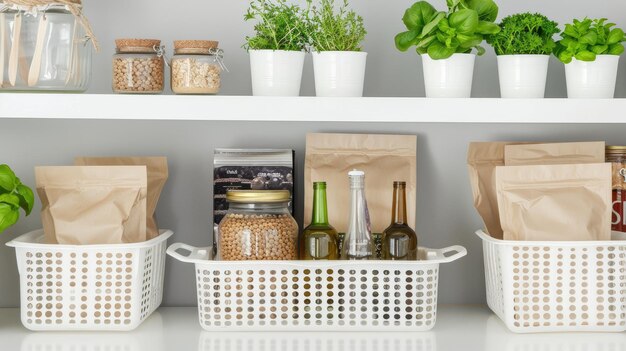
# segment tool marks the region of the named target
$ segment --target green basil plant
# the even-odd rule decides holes
[[[613,28],[615,23],[605,23],[608,19],[590,19],[586,18],[582,20],[574,20],[572,24],[566,24],[564,30],[561,34],[562,39],[557,42],[557,46],[554,53],[563,63],[570,63],[575,58],[582,61],[595,61],[597,55],[621,55],[624,51],[624,45],[622,44],[626,39],[623,29]]]
[[[29,187],[21,183],[20,179],[14,173],[9,166],[3,163],[0,167],[0,233],[14,224],[19,220],[20,212],[20,208],[24,211],[26,216],[30,214],[33,208],[34,202],[34,193]]]
[[[448,11],[437,11],[428,1],[419,1],[406,10],[402,20],[408,30],[396,35],[395,40],[396,47],[401,51],[406,51],[414,45],[419,54],[427,54],[434,60],[446,59],[457,53],[470,53],[474,48],[480,56],[486,51],[481,45],[487,35],[493,35],[500,31],[499,26],[494,23],[498,14],[498,7],[493,0],[447,0]]]

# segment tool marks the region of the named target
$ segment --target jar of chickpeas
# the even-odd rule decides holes
[[[178,40],[174,42],[174,55],[171,61],[171,88],[174,94],[218,94],[221,84],[221,72],[225,67],[223,61],[223,51],[219,49],[217,41],[201,40]]]
[[[148,39],[115,39],[116,47],[116,53],[113,57],[113,70],[112,87],[114,92],[119,93],[152,94],[157,94],[162,92],[164,88],[164,64],[163,51],[160,40]]]
[[[219,224],[218,238],[219,246],[218,250],[219,254],[218,258],[222,260],[297,260],[298,225],[289,212],[288,205],[291,193],[287,190],[232,190],[227,192],[226,198],[229,203],[228,212]]]

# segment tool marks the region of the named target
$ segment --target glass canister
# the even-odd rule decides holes
[[[82,92],[87,89],[91,77],[92,47],[97,47],[86,20],[82,15],[80,1],[76,0],[67,4],[60,4],[51,2],[36,6],[14,5],[4,5],[0,3],[0,91],[49,91]],[[18,4],[22,1],[11,1]]]
[[[626,219],[625,215],[626,205],[626,146],[606,146],[606,161],[612,164],[612,204],[613,208],[612,215],[612,222],[611,227],[613,231],[626,232]]]
[[[219,226],[219,239],[218,258],[222,260],[297,260],[298,225],[289,212],[288,205],[291,193],[287,190],[232,190],[227,192],[226,198],[229,203],[229,209]]]
[[[223,51],[219,49],[217,41],[199,40],[180,40],[174,42],[175,53],[171,62],[171,89],[176,94],[218,94],[221,84],[221,71],[226,68],[223,63]]]
[[[164,48],[160,45],[162,41],[153,39],[115,39],[116,53],[113,57],[112,86],[114,92],[119,93],[152,94],[158,94],[163,92],[164,86]]]

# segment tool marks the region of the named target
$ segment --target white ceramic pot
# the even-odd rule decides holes
[[[568,96],[570,98],[605,98],[609,99],[614,97],[617,74],[618,70],[619,56],[615,55],[598,55],[595,61],[590,62],[580,61],[575,59],[570,63],[565,65]]]
[[[467,98],[471,97],[471,92],[475,58],[475,54],[453,54],[450,58],[441,60],[434,60],[426,54],[422,55],[424,78],[425,83],[426,97],[431,98]]]
[[[363,52],[341,51],[312,52],[314,68],[316,96],[325,97],[362,97],[363,91],[367,52]]]
[[[258,96],[299,96],[304,62],[306,53],[297,51],[269,50],[249,50],[250,58],[253,95]]]
[[[501,55],[497,57],[501,97],[504,98],[544,98],[548,67],[550,55]]]

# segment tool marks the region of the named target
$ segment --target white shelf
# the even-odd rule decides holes
[[[160,308],[135,330],[130,332],[30,332],[20,324],[18,309],[0,309],[0,350],[75,350],[90,351],[105,350],[150,351],[188,350],[209,351],[322,351],[326,350],[393,351],[455,351],[460,350],[479,351],[528,350],[555,351],[559,350],[626,350],[626,337],[621,333],[597,333],[541,334],[523,335],[510,333],[498,318],[484,306],[443,305],[439,307],[436,326],[431,331],[409,333],[387,332],[370,333],[354,332],[315,332],[315,326],[311,326],[311,332],[272,332],[268,333],[206,332],[199,327],[197,307],[173,308]]]
[[[5,93],[0,95],[0,118],[89,119],[154,120],[257,121],[282,121],[363,122],[453,123],[626,123],[626,99],[599,100],[538,99],[530,100],[496,99],[437,99],[415,98],[338,98],[290,97],[210,96],[139,95],[88,94],[15,94]]]

